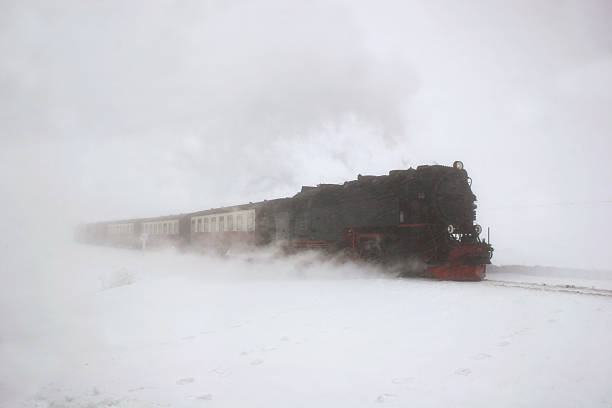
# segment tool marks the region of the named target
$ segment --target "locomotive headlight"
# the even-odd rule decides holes
[[[449,234],[453,234],[453,233],[455,229],[453,225],[448,225],[447,230]]]
[[[464,167],[463,163],[461,162],[463,161],[456,161],[453,163],[453,167],[459,170],[462,170]]]
[[[476,235],[479,235],[482,231],[482,227],[480,225],[476,224],[475,226],[474,224],[474,233],[475,231]]]

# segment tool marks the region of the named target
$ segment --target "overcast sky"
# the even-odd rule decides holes
[[[535,264],[612,269],[608,237],[612,224],[612,4],[608,1],[341,1],[19,1],[4,1],[0,5],[0,192],[6,228],[24,237],[67,232],[78,222],[126,217],[161,215],[292,195],[304,185],[351,180],[358,174],[385,174],[390,170],[463,160],[479,200],[479,223],[491,229],[496,263]]]

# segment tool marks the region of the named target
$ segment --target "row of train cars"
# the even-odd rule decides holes
[[[89,223],[76,227],[75,237],[79,242],[133,248],[151,248],[172,246],[195,250],[207,250],[224,253],[233,248],[253,248],[272,245],[278,245],[287,250],[314,249],[335,253],[342,252],[363,260],[393,264],[422,265],[416,269],[412,267],[407,273],[441,279],[460,280],[480,280],[484,278],[486,264],[490,263],[493,250],[490,243],[480,238],[481,228],[476,222],[476,197],[471,190],[471,181],[461,161],[457,161],[451,166],[434,165],[393,171],[381,176],[361,176],[341,184],[321,184],[315,187],[305,186],[292,197],[277,199],[175,215]]]

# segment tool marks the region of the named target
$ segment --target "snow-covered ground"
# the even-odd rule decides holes
[[[612,407],[612,297],[538,291],[476,283],[441,282],[421,279],[396,279],[369,266],[322,261],[309,254],[281,260],[264,253],[226,259],[170,252],[142,252],[74,244],[39,254],[34,258],[9,255],[1,292],[0,371],[0,406],[5,407],[337,407],[384,406],[453,407]],[[537,267],[490,267],[489,279],[612,288],[612,276],[605,272],[572,271]]]

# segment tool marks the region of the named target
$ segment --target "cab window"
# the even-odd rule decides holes
[[[247,221],[247,229],[250,231],[254,230],[254,214],[255,213],[251,212],[248,214]]]

